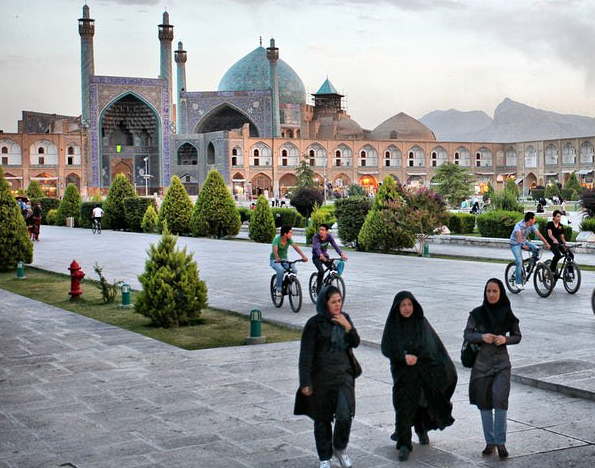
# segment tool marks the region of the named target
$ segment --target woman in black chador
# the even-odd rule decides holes
[[[352,419],[355,413],[355,378],[358,374],[359,365],[353,355],[352,348],[359,346],[360,338],[349,316],[341,310],[342,300],[340,290],[332,285],[321,290],[317,302],[317,314],[308,320],[303,330],[299,361],[299,373],[300,385],[297,392],[294,415],[307,415],[314,420],[314,435],[321,468],[331,468],[331,459],[333,455],[337,458],[342,468],[349,468],[353,465],[346,452],[350,434]],[[334,419],[334,431],[332,425]]]
[[[401,462],[407,460],[412,449],[412,434],[411,427],[414,426],[421,445],[429,444],[428,430],[442,429],[453,424],[451,397],[456,387],[457,377],[455,367],[439,337],[424,316],[423,309],[411,292],[401,291],[395,297],[385,325],[381,346],[382,353],[390,359],[393,382],[393,404],[395,411],[395,431],[390,437],[397,442],[398,457]]]
[[[492,278],[485,284],[483,304],[470,313],[463,337],[471,343],[482,344],[472,368],[469,386],[469,402],[476,405],[480,411],[486,446],[482,452],[484,456],[492,455],[497,447],[499,458],[505,458],[509,455],[505,446],[508,400],[510,391],[511,365],[506,345],[518,344],[521,340],[519,321],[513,313],[502,282],[498,279]]]

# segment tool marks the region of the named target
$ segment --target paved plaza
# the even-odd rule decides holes
[[[0,290],[0,467],[22,467],[313,467],[317,467],[311,420],[292,416],[293,399],[297,386],[297,362],[299,342],[197,351],[186,351]],[[558,467],[595,467],[595,402],[592,398],[595,378],[595,319],[590,304],[595,274],[584,271],[581,291],[569,296],[560,284],[549,298],[542,299],[530,288],[511,299],[513,309],[521,321],[522,344],[510,348],[515,376],[509,410],[509,461],[480,457],[483,441],[478,411],[467,400],[468,371],[457,363],[467,313],[481,302],[484,283],[490,276],[502,277],[504,264],[350,252],[344,276],[347,284],[346,311],[350,313],[365,344],[356,350],[365,372],[357,382],[357,412],[350,449],[356,467],[399,467],[390,434],[394,418],[388,362],[377,350],[383,326],[395,293],[406,288],[416,295],[458,366],[459,382],[454,399],[456,424],[444,431],[431,433],[432,446],[415,447],[407,467],[533,466]],[[209,305],[246,313],[256,306],[266,319],[299,327],[315,312],[307,297],[300,313],[294,315],[287,304],[276,310],[269,301],[268,286],[272,271],[268,265],[269,246],[243,241],[180,238],[178,244],[192,251],[209,289]],[[41,242],[35,245],[34,266],[64,273],[74,258],[92,279],[94,262],[102,264],[108,280],[123,280],[138,288],[137,276],[143,271],[147,248],[159,236],[105,231],[98,237],[85,230],[43,226]],[[299,276],[304,286],[314,269],[311,262],[301,265]]]

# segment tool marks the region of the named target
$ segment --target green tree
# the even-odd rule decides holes
[[[392,249],[409,248],[415,245],[415,237],[410,230],[404,228],[398,217],[398,211],[401,205],[392,202],[388,207],[380,209],[372,209],[367,215],[358,236],[358,242],[363,250],[380,250],[388,254]]]
[[[41,198],[45,197],[45,195],[36,179],[31,181],[28,188],[27,187],[26,195],[30,198]]]
[[[314,173],[307,161],[305,157],[301,161],[295,172],[297,180],[297,188],[315,188],[318,186],[314,180]]]
[[[496,192],[494,188],[491,183],[492,182],[488,182],[487,185],[487,190],[484,192],[483,197],[484,202],[488,202],[487,201],[492,199],[494,196]]]
[[[581,193],[582,187],[580,184],[576,175],[576,172],[572,172],[568,178],[564,186],[564,189],[570,191],[576,191],[577,193]]]
[[[324,198],[322,191],[317,188],[307,187],[299,187],[293,193],[290,200],[290,204],[306,219],[310,217],[315,205],[322,205]]]
[[[74,219],[75,226],[80,226],[80,215],[81,197],[77,188],[74,184],[70,183],[67,186],[63,197],[58,208],[56,220],[58,226],[65,226],[67,217],[73,217]]]
[[[513,195],[515,199],[519,199],[520,193],[517,183],[516,183],[515,179],[510,178],[508,179],[507,179],[504,186],[503,191],[507,192]]]
[[[376,194],[373,201],[372,209],[381,209],[390,206],[394,206],[394,203],[400,204],[403,200],[402,193],[402,188],[400,187],[392,176],[386,176]]]
[[[343,244],[354,247],[359,250],[358,235],[365,220],[367,214],[370,210],[372,205],[372,200],[365,196],[350,196],[335,201],[335,214],[337,218],[338,228],[338,234]]]
[[[311,215],[311,221],[309,225],[306,230],[306,242],[309,246],[312,242],[313,236],[316,234],[321,224],[333,225],[333,214],[328,210],[326,210],[319,206],[315,205]]]
[[[193,208],[192,202],[186,190],[178,176],[174,175],[171,180],[161,207],[160,207],[158,216],[160,229],[163,229],[164,221],[166,221],[168,229],[172,234],[186,234],[190,232],[190,219]]]
[[[157,246],[152,244],[149,249],[144,272],[138,277],[143,289],[137,297],[134,306],[134,311],[150,318],[153,324],[166,328],[183,326],[188,324],[191,319],[199,317],[201,312],[207,305],[207,288],[205,282],[200,280],[198,268],[191,254],[187,253],[185,246],[182,250],[176,248],[177,238],[168,232],[166,227]]]
[[[361,196],[366,196],[366,192],[363,187],[356,183],[353,183],[349,185],[347,193],[348,197]]]
[[[117,174],[111,184],[106,198],[103,204],[103,208],[105,212],[105,223],[115,230],[123,230],[127,228],[124,204],[124,199],[137,196],[133,186],[124,174]]]
[[[249,238],[260,243],[271,243],[275,237],[276,233],[275,223],[270,205],[264,196],[260,195],[257,200],[255,208],[251,216],[249,224]]]
[[[502,190],[494,195],[491,200],[490,206],[490,210],[507,211],[513,211],[524,212],[524,206],[519,202],[518,197],[513,190],[507,190],[506,185]]]
[[[550,183],[546,186],[545,191],[545,198],[551,199],[555,196],[560,196],[561,194],[560,190],[557,184],[555,183]]]
[[[467,198],[470,192],[473,178],[469,171],[465,168],[459,165],[452,163],[446,163],[438,167],[436,174],[433,180],[437,182],[436,191],[444,197],[450,206],[457,207]]]
[[[235,236],[239,233],[241,226],[241,219],[233,198],[231,194],[225,185],[223,178],[219,172],[213,169],[209,173],[205,182],[199,194],[190,219],[190,224],[193,235],[201,237],[215,237],[220,238],[228,236]]]
[[[158,230],[158,216],[156,211],[153,205],[149,205],[144,213],[143,218],[141,224],[141,228],[144,233],[156,233]]]
[[[31,263],[33,258],[33,245],[28,235],[28,231],[20,208],[11,192],[11,187],[5,179],[2,166],[0,166],[0,271],[4,271],[16,268],[18,260],[27,263]]]

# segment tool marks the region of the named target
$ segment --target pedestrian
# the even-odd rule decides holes
[[[502,282],[498,279],[492,278],[487,281],[484,291],[483,304],[471,311],[464,333],[464,339],[472,343],[481,344],[471,371],[469,386],[469,403],[476,405],[480,411],[483,430],[486,446],[482,452],[482,456],[490,456],[497,450],[500,459],[507,458],[506,437],[507,415],[511,376],[511,366],[507,346],[517,344],[522,340],[518,320],[513,313]]]
[[[36,203],[33,208],[32,213],[31,239],[35,241],[39,241],[40,229],[42,217],[42,209],[40,204]]]
[[[411,292],[402,290],[395,297],[386,322],[381,343],[381,350],[384,356],[389,357],[393,384],[392,394],[395,413],[395,430],[390,439],[395,440],[399,461],[407,461],[412,450],[412,434],[411,427],[414,426],[420,445],[429,445],[428,431],[438,429],[442,430],[453,424],[451,397],[455,390],[457,379],[456,369],[442,342],[424,315],[423,309]]]
[[[316,308],[317,314],[309,319],[304,327],[301,340],[299,363],[299,388],[296,395],[294,414],[308,416],[314,420],[314,437],[321,468],[331,468],[331,459],[334,454],[342,468],[350,468],[352,463],[346,451],[350,435],[352,420],[355,414],[355,379],[361,371],[352,350],[360,344],[360,338],[349,315],[342,311],[342,299],[340,290],[334,286],[328,286],[323,289],[318,297]]]

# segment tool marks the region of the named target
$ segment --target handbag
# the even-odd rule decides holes
[[[476,359],[477,354],[481,346],[480,344],[472,343],[464,339],[461,350],[461,362],[464,367],[468,368],[472,368]]]
[[[348,346],[348,353],[351,364],[354,371],[354,378],[358,378],[363,373],[362,368],[360,364],[356,358],[352,348]]]

